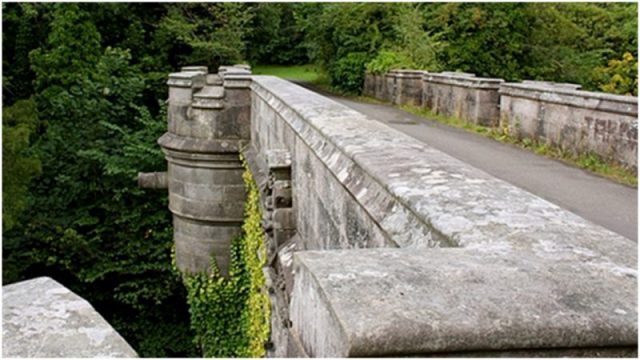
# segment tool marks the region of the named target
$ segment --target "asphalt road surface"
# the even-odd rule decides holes
[[[437,149],[488,173],[537,195],[582,217],[637,242],[637,188],[625,186],[564,163],[538,155],[510,144],[506,144],[460,129],[447,126],[409,113],[389,105],[368,104],[322,93],[327,97],[354,109],[409,135]]]

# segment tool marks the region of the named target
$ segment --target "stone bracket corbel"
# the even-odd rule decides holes
[[[262,224],[267,238],[268,260],[268,264],[272,264],[280,248],[291,238],[295,235],[296,229],[295,214],[292,207],[291,154],[285,150],[268,150],[266,153],[266,162],[268,171],[265,183],[260,185],[264,195],[264,201],[263,206],[264,210]]]

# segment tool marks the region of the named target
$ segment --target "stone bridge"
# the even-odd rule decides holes
[[[493,177],[362,114],[287,81],[272,76],[252,76],[247,66],[221,67],[217,74],[209,74],[205,67],[189,67],[169,76],[168,132],[159,140],[168,161],[167,173],[140,174],[141,186],[160,188],[167,187],[174,220],[177,267],[186,272],[208,271],[212,253],[223,273],[228,265],[230,240],[240,232],[244,195],[240,154],[244,155],[261,190],[269,261],[265,272],[272,304],[271,356],[351,357],[422,356],[637,356],[637,244],[521,189]]]

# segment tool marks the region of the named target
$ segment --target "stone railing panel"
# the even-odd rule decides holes
[[[404,105],[406,104],[416,106],[421,106],[423,98],[422,93],[423,92],[422,85],[422,77],[427,72],[418,70],[397,70],[396,74],[397,92],[395,103],[400,105]]]
[[[499,117],[499,99],[498,88],[503,79],[480,78],[464,73],[442,73],[438,74],[428,73],[423,76],[423,104],[436,113],[448,116],[454,116],[476,124],[488,126],[496,125]]]
[[[637,171],[637,130],[638,124],[637,99],[633,97],[575,90],[564,86],[549,86],[544,84],[522,83],[506,83],[500,88],[501,102],[501,118],[504,126],[508,126],[510,131],[518,136],[545,142],[553,146],[564,148],[579,154],[593,152],[606,159],[612,160]]]

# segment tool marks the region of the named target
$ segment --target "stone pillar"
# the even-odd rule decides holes
[[[231,240],[241,234],[245,196],[245,187],[242,179],[243,167],[239,158],[240,149],[248,142],[250,114],[250,72],[244,69],[227,68],[223,75],[207,74],[207,67],[184,67],[180,73],[169,74],[168,131],[158,141],[168,162],[167,181],[169,192],[169,209],[173,214],[174,236],[177,266],[181,271],[190,273],[211,271],[211,257],[215,256],[217,267],[225,277],[228,273]]]
[[[385,81],[385,85],[384,100],[392,103],[397,104],[396,97],[397,99],[397,80],[396,82],[397,74],[397,70],[390,70],[384,75]]]
[[[422,106],[423,94],[422,77],[425,71],[417,70],[397,70],[396,75],[396,103],[399,105],[409,104],[415,106]]]

